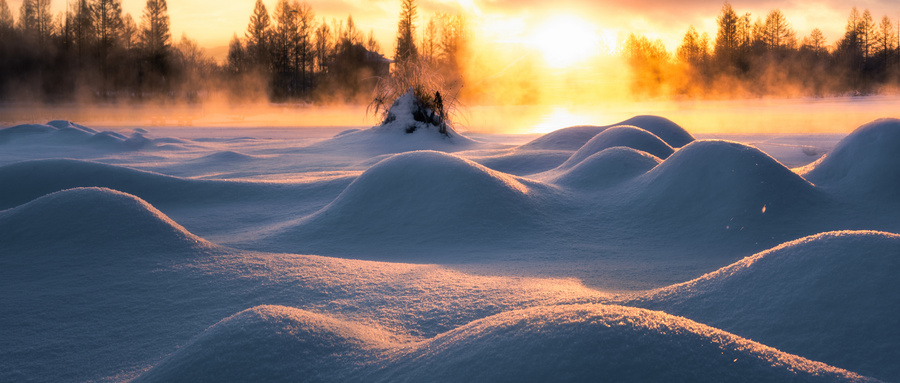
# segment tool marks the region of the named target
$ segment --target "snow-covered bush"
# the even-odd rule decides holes
[[[381,124],[385,125],[399,122],[404,124],[407,133],[412,133],[422,127],[429,128],[434,127],[442,134],[450,137],[451,125],[451,115],[456,111],[456,98],[441,76],[426,63],[410,61],[397,64],[391,76],[380,79],[376,87],[375,96],[368,109],[382,120]]]

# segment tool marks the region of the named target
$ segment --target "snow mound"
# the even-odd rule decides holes
[[[553,183],[564,186],[593,189],[607,187],[619,184],[626,180],[634,178],[651,170],[662,161],[658,158],[646,152],[626,147],[616,146],[601,151],[581,160],[575,165],[562,172],[552,175],[548,180]]]
[[[105,188],[75,188],[52,193],[20,206],[0,212],[0,233],[4,247],[20,245],[26,247],[38,245],[90,244],[93,249],[111,245],[119,245],[131,248],[138,247],[142,250],[165,248],[182,248],[186,246],[209,246],[207,242],[193,235],[148,203],[132,195]]]
[[[568,169],[578,164],[588,157],[609,148],[616,147],[626,147],[646,152],[658,158],[663,159],[667,158],[674,152],[673,148],[658,137],[651,133],[643,129],[632,126],[625,125],[621,125],[606,129],[592,138],[580,148],[565,162],[557,168],[561,170]]]
[[[467,157],[489,168],[506,173],[521,176],[530,175],[545,172],[553,169],[567,160],[573,154],[569,151],[553,150],[526,150],[514,149],[498,154],[480,157]]]
[[[653,217],[673,217],[692,222],[701,217],[706,219],[694,223],[716,226],[704,228],[713,231],[762,228],[780,219],[794,219],[807,208],[824,202],[824,195],[807,181],[760,150],[740,143],[717,140],[701,140],[692,143],[678,150],[666,160],[633,182],[632,207]]]
[[[529,149],[564,150],[577,150],[595,136],[609,128],[621,125],[633,126],[647,131],[657,136],[671,147],[676,148],[686,145],[694,140],[693,136],[677,124],[663,117],[643,115],[631,118],[616,124],[604,126],[578,126],[560,129],[542,136],[522,146]]]
[[[139,132],[135,132],[130,136],[126,136],[119,133],[109,131],[99,132],[93,129],[65,120],[54,120],[45,125],[41,124],[31,124],[19,125],[4,129],[0,129],[0,143],[15,141],[24,141],[28,143],[39,143],[57,145],[85,145],[100,148],[122,150],[136,150],[154,146],[153,142],[145,137]]]
[[[804,176],[816,185],[843,193],[896,200],[900,192],[900,129],[900,119],[878,119],[863,125],[839,142],[833,150],[814,163],[806,167]]]
[[[439,336],[419,346],[387,370],[387,381],[443,381],[450,382],[473,381],[668,381],[714,382],[805,381],[851,381],[864,379],[855,374],[795,356],[686,319],[659,312],[616,306],[589,304],[582,305],[539,307],[503,313],[477,321]]]
[[[355,180],[330,204],[303,222],[300,226],[279,235],[283,241],[295,243],[302,238],[303,243],[329,237],[326,242],[339,244],[351,238],[354,242],[379,240],[380,250],[417,243],[453,243],[466,242],[473,238],[501,238],[531,221],[529,195],[532,184],[507,174],[498,172],[455,155],[432,151],[418,151],[394,155],[381,161],[364,172]]]
[[[50,125],[38,124],[23,124],[1,129],[0,130],[0,143],[7,142],[16,139],[25,138],[35,136],[43,135],[57,131],[58,129]]]
[[[579,149],[589,140],[607,128],[598,126],[574,126],[557,130],[543,135],[525,144],[520,148],[525,149],[560,150],[567,150],[574,151]]]
[[[502,313],[479,320],[422,342],[395,344],[388,333],[301,310],[274,306],[256,307],[221,321],[136,381],[282,381],[391,382],[548,381],[686,381],[699,382],[820,381],[827,382],[868,380],[856,374],[789,354],[686,319],[659,312],[616,306],[588,304],[538,307]]]
[[[153,202],[160,199],[171,198],[179,185],[183,188],[185,181],[174,177],[116,166],[85,161],[67,159],[29,160],[0,167],[0,184],[17,186],[13,188],[0,188],[0,209],[10,208],[47,194],[66,189],[81,187],[105,187],[136,195]]]
[[[324,315],[288,307],[267,305],[250,308],[225,319],[212,326],[134,382],[201,382],[254,381],[258,382],[319,381],[343,381],[348,378],[347,374],[367,359],[377,357],[377,350],[390,345],[387,340],[392,338],[391,334]]]
[[[680,148],[694,141],[694,137],[678,124],[664,117],[651,115],[638,115],[614,125],[628,125],[635,126],[650,132],[657,136],[673,148]]]
[[[0,188],[0,210],[19,205],[49,193],[77,187],[104,187],[135,195],[155,205],[170,203],[209,203],[215,201],[239,201],[251,198],[258,200],[267,196],[272,192],[282,195],[290,194],[289,190],[260,183],[185,179],[156,173],[117,166],[86,161],[67,159],[28,160],[0,167],[0,185],[16,185],[16,188]]]
[[[76,130],[92,134],[98,133],[99,132],[93,129],[70,121],[64,120],[54,120],[47,123],[47,125],[52,126],[60,130],[69,129]],[[147,133],[144,130],[143,133]]]
[[[632,304],[687,317],[792,353],[888,381],[900,381],[900,351],[896,346],[900,341],[900,282],[896,276],[900,273],[900,235],[877,232],[825,232],[790,242],[752,256],[691,281],[659,290],[628,304]]]
[[[196,159],[195,162],[203,163],[220,164],[238,163],[249,162],[257,159],[257,157],[233,151],[220,151]]]

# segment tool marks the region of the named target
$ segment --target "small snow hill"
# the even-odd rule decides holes
[[[829,232],[796,240],[743,259],[731,265],[691,281],[665,288],[623,304],[649,308],[689,318],[760,342],[784,351],[888,381],[900,381],[900,348],[900,278],[900,235],[877,232]]]
[[[394,155],[369,168],[355,180],[331,203],[296,226],[276,235],[277,242],[298,246],[323,241],[340,245],[345,239],[355,243],[372,243],[372,251],[390,252],[394,245],[401,249],[416,244],[429,244],[429,249],[437,244],[483,243],[486,238],[504,238],[533,224],[532,205],[529,194],[540,184],[495,171],[455,155],[432,151],[417,151]],[[282,249],[282,251],[297,251],[296,247]]]
[[[588,157],[609,148],[616,147],[626,147],[641,151],[646,152],[660,159],[667,159],[675,150],[655,135],[645,130],[636,127],[624,125],[620,125],[606,129],[592,138],[580,148],[565,162],[558,167],[557,170],[563,170],[568,169],[578,164]]]
[[[502,381],[529,382],[640,381],[743,382],[775,381],[812,382],[865,381],[869,379],[847,371],[792,355],[683,318],[649,310],[586,303],[582,305],[545,306],[507,312],[481,319],[422,342],[398,344],[389,333],[366,326],[286,307],[261,306],[239,313],[216,324],[141,377],[135,382],[178,381],[236,381],[401,382],[443,382]]]
[[[880,119],[861,126],[838,143],[834,149],[814,163],[802,169],[804,177],[816,185],[843,195],[900,203],[900,149],[900,119]]]
[[[671,147],[678,148],[686,145],[694,141],[694,137],[680,126],[670,120],[663,117],[646,115],[640,115],[615,124],[604,126],[577,126],[560,129],[544,135],[520,147],[524,149],[567,150],[575,151],[583,146],[596,135],[611,127],[626,125],[636,127],[649,132],[658,137]]]
[[[189,232],[148,203],[132,195],[105,188],[75,188],[52,193],[20,206],[0,212],[0,244],[5,248],[43,246],[58,246],[62,247],[83,245],[92,249],[114,246],[137,249],[143,252],[200,247],[207,248],[210,244]]]
[[[549,182],[564,186],[592,190],[621,184],[627,180],[635,178],[651,170],[662,161],[658,158],[646,152],[627,147],[615,146],[598,152],[587,157],[571,167],[563,171],[552,171],[547,173]]]
[[[738,143],[718,140],[700,140],[685,146],[647,173],[633,180],[631,184],[629,211],[658,223],[676,228],[694,227],[701,232],[711,233],[751,229],[774,230],[773,224],[789,222],[814,208],[821,208],[828,201],[822,192],[798,175],[758,149]]]

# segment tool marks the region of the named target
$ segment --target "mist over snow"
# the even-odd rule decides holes
[[[520,144],[448,130],[411,118],[413,105],[403,99],[379,126],[319,132],[286,129],[273,138],[251,127],[225,135],[212,128],[102,130],[61,120],[0,128],[0,308],[0,382],[173,381],[461,382],[466,381],[900,381],[900,285],[900,151],[900,119],[881,119],[864,125],[843,138],[748,136],[694,138],[689,129],[660,116],[639,116],[615,124],[564,128]]]

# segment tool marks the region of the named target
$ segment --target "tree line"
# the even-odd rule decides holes
[[[652,41],[644,36],[631,34],[622,46],[622,53],[632,70],[631,91],[639,97],[706,97],[713,98],[767,96],[824,96],[869,94],[895,91],[900,83],[900,31],[887,15],[876,21],[869,10],[860,11],[854,6],[848,18],[844,35],[830,45],[820,29],[816,28],[800,39],[781,10],[775,8],[763,18],[753,19],[750,13],[739,14],[726,1],[717,18],[717,31],[714,39],[689,27],[676,51],[668,52],[660,40]]]
[[[208,56],[195,41],[183,35],[179,41],[172,38],[166,0],[148,0],[139,21],[122,11],[121,0],[70,0],[68,10],[55,15],[50,12],[50,0],[24,0],[15,19],[6,1],[0,0],[0,99],[53,102],[62,101],[90,101],[199,100],[213,93],[222,93],[236,100],[307,101],[369,101],[378,78],[390,75],[391,60],[385,58],[371,30],[366,35],[358,28],[351,15],[345,20],[318,20],[310,4],[296,0],[278,0],[271,14],[261,0],[255,1],[244,36],[233,35],[226,58],[221,65]],[[398,25],[396,61],[424,63],[451,75],[459,72],[456,57],[462,36],[463,18],[457,15],[439,14],[431,16],[420,35],[415,29],[419,21],[415,0],[402,0],[404,12]]]

